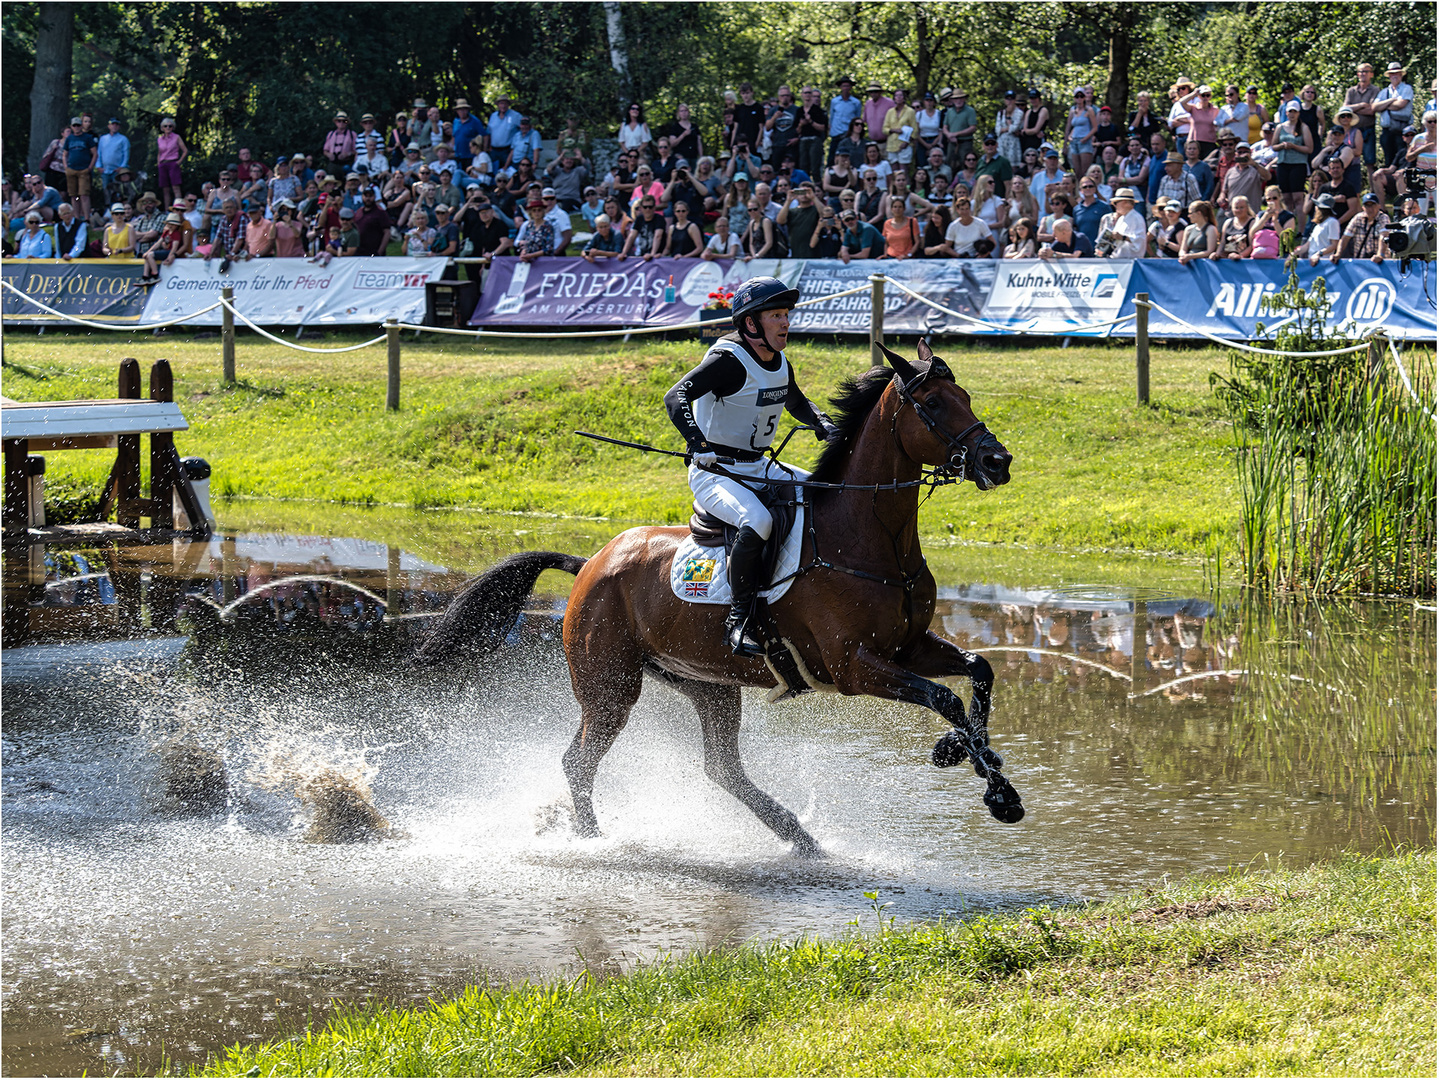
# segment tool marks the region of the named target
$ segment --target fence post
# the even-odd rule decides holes
[[[392,317],[386,320],[385,326],[387,342],[388,364],[388,372],[386,406],[386,411],[397,411],[399,407],[400,393],[400,330],[397,319]]]
[[[871,314],[870,337],[872,364],[878,367],[884,363],[884,357],[882,353],[884,314],[884,278],[883,274],[872,274],[870,278],[871,286]]]
[[[236,383],[235,360],[235,331],[233,314],[228,306],[222,306],[222,350],[223,378],[225,383],[232,385]],[[225,285],[222,289],[222,298],[226,305],[233,303],[233,288]]]
[[[1145,292],[1136,293],[1134,300],[1136,317],[1136,351],[1135,355],[1138,405],[1145,405],[1149,404],[1149,384],[1150,362],[1148,321],[1149,323],[1149,294]]]

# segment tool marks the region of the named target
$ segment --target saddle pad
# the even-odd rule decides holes
[[[727,554],[724,546],[702,547],[688,533],[675,553],[670,572],[672,590],[677,597],[690,602],[727,605],[731,603],[731,592],[726,572]],[[779,551],[774,572],[775,579],[789,578],[778,585],[759,593],[767,602],[774,603],[787,592],[794,580],[788,577],[798,568],[803,539],[806,507],[799,506],[794,522]]]

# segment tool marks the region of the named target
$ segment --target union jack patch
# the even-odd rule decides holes
[[[688,581],[684,583],[684,591],[686,596],[696,596],[707,597],[709,585],[709,581]]]

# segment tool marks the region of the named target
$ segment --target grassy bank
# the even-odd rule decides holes
[[[890,930],[883,923],[847,940],[750,947],[645,967],[625,977],[472,991],[455,1000],[420,1010],[367,1009],[344,1014],[320,1031],[262,1047],[237,1047],[205,1070],[214,1075],[518,1075],[571,1072],[600,1075],[1433,1075],[1435,1070],[1435,859],[1432,853],[1379,859],[1348,857],[1307,869],[1204,877],[1086,909],[1047,909],[947,925]]]
[[[176,367],[177,396],[193,429],[177,438],[182,453],[204,455],[214,467],[212,495],[328,500],[345,503],[549,512],[624,520],[680,521],[689,515],[683,470],[674,460],[608,447],[571,435],[578,427],[676,449],[681,445],[661,406],[662,393],[701,353],[697,342],[516,342],[479,346],[461,339],[404,341],[402,410],[384,413],[385,357],[383,346],[335,357],[298,353],[242,332],[238,347],[238,386],[222,384],[218,337],[14,332],[5,339],[3,393],[18,400],[113,396],[118,359],[134,355],[144,368],[164,356]],[[923,512],[922,527],[929,534],[1072,548],[1121,548],[1203,554],[1217,536],[1232,545],[1237,519],[1230,429],[1208,389],[1207,375],[1225,364],[1218,351],[1190,348],[1156,349],[1152,358],[1152,407],[1134,406],[1132,347],[1091,341],[1069,349],[989,342],[951,342],[942,348],[982,416],[1016,456],[1012,485],[982,496],[969,486],[939,492]],[[868,367],[862,344],[799,342],[790,351],[808,393],[824,402],[842,377]],[[50,454],[48,483],[99,486],[109,466],[101,453]],[[797,437],[790,456],[801,465],[813,460],[815,442]],[[317,344],[337,345],[362,339],[338,333]]]

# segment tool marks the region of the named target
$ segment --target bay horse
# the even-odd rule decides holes
[[[916,365],[885,348],[890,365],[844,381],[834,402],[838,429],[824,448],[806,491],[813,528],[807,528],[797,579],[769,611],[811,687],[924,705],[954,726],[935,746],[931,760],[942,768],[969,761],[988,784],[983,800],[997,820],[1016,823],[1024,814],[1019,795],[1000,771],[1002,760],[987,744],[993,673],[988,661],[930,632],[937,588],[921,551],[917,522],[921,487],[968,479],[985,491],[1008,482],[1011,455],[975,416],[969,397],[945,364],[921,340]],[[583,836],[599,835],[591,791],[599,763],[627,722],[648,671],[691,699],[701,720],[705,772],[801,855],[820,855],[819,846],[793,814],[750,781],[739,758],[742,686],[772,688],[777,681],[764,657],[736,657],[724,646],[726,605],[700,605],[676,598],[670,584],[670,564],[687,531],[684,527],[637,527],[618,535],[589,560],[557,552],[524,552],[503,561],[463,588],[413,657],[418,664],[435,664],[462,652],[497,648],[513,625],[541,571],[553,568],[577,575],[564,617],[562,638],[582,722],[562,761],[573,802],[576,831]],[[934,678],[967,675],[973,685],[970,705]]]

